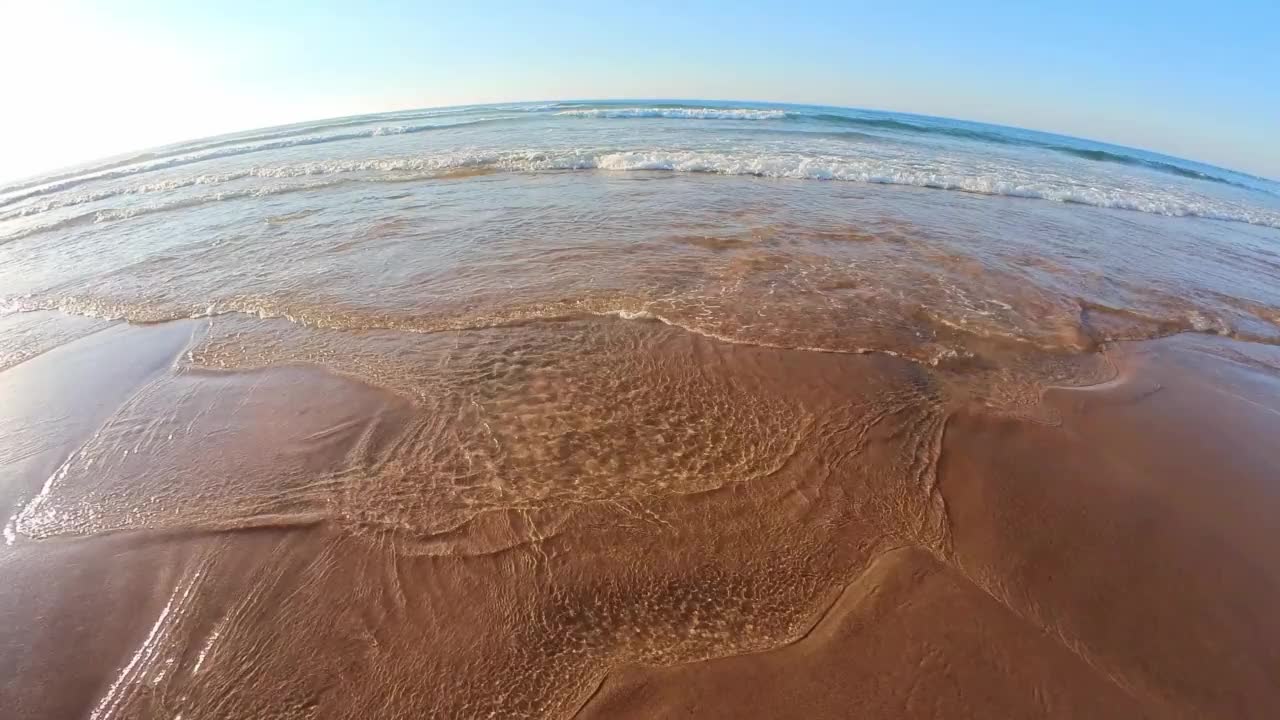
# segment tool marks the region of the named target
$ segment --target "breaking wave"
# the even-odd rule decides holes
[[[779,110],[732,108],[664,107],[636,108],[598,108],[562,110],[556,113],[560,116],[590,118],[613,118],[617,119],[640,118],[693,119],[700,120],[774,120],[787,118],[789,113]]]
[[[502,118],[486,118],[465,122],[382,126],[356,131],[318,135],[285,136],[281,138],[259,142],[214,143],[203,150],[165,157],[75,176],[29,188],[0,199],[0,208],[32,198],[60,192],[91,182],[111,180],[213,160],[274,150],[394,135],[404,135],[498,121]],[[50,209],[44,205],[21,209],[9,216],[38,213]],[[95,200],[110,194],[122,194],[127,191],[108,191],[91,198]]]
[[[362,174],[361,180],[378,181],[426,180],[459,171],[526,172],[595,170],[617,172],[660,171],[801,180],[838,181],[907,186],[987,195],[1036,199],[1174,217],[1191,217],[1280,228],[1280,212],[1157,185],[1104,186],[1066,181],[1050,173],[1001,175],[996,169],[967,173],[940,165],[935,168],[870,158],[796,153],[754,153],[656,149],[652,150],[586,150],[497,152],[463,151],[436,155],[314,162],[249,168],[225,173],[187,177],[150,185],[67,198],[56,198],[47,204],[24,209],[8,217],[109,198],[116,195],[171,191],[183,187],[203,185],[215,186],[247,178],[274,180],[318,176]],[[1,236],[0,243],[57,228],[114,218],[121,214],[141,214],[214,201],[290,191],[291,187],[276,186],[241,191],[217,192],[195,199],[184,199],[174,204],[134,210],[106,209]]]
[[[1128,165],[1198,180],[1221,183],[1258,191],[1256,186],[1235,181],[1224,176],[1179,164],[1172,158],[1165,160],[1157,156],[1145,157],[1125,152],[1121,149],[1094,149],[1072,145],[1066,137],[1061,143],[1049,140],[1055,136],[996,127],[950,121],[941,122],[925,117],[874,117],[851,113],[790,111],[778,109],[671,106],[652,107],[602,107],[559,110],[556,115],[573,117],[622,119],[639,118],[742,120],[786,120],[883,130],[894,132],[938,136],[996,144],[1040,148],[1091,161]]]

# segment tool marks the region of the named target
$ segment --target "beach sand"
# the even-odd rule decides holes
[[[1280,705],[1280,571],[1273,558],[1279,512],[1280,355],[1272,348],[1191,335],[1107,347],[1116,378],[1099,386],[1048,390],[1037,413],[1016,415],[947,400],[934,373],[898,358],[731,345],[657,324],[600,318],[586,330],[649,337],[638,385],[662,388],[660,411],[700,429],[700,456],[684,455],[679,423],[632,430],[659,400],[619,384],[598,424],[558,432],[555,444],[514,447],[550,421],[510,406],[525,436],[488,414],[475,420],[512,468],[551,468],[558,474],[501,489],[474,467],[483,457],[441,457],[425,469],[405,459],[442,452],[427,439],[462,432],[463,416],[437,432],[421,403],[301,361],[223,372],[184,364],[206,328],[202,321],[111,326],[0,371],[0,499],[8,541],[0,549],[0,701],[10,718],[261,717],[843,718],[848,717],[1271,717]],[[587,413],[594,375],[528,379],[509,391]],[[450,468],[463,500],[443,514],[422,499],[429,468]],[[644,486],[619,489],[602,480],[621,474]]]
[[[1046,400],[1061,419],[1051,426],[960,412],[948,424],[940,471],[955,543],[941,558],[912,548],[886,552],[852,582],[802,639],[771,652],[661,669],[631,667],[610,675],[583,717],[1223,717],[1270,717],[1280,702],[1280,618],[1274,613],[1280,574],[1269,558],[1277,536],[1274,438],[1280,422],[1275,350],[1185,336],[1117,348],[1122,374],[1116,381],[1094,388],[1051,391]]]

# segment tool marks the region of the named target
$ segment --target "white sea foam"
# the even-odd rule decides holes
[[[196,185],[215,186],[243,179],[281,179],[354,174],[367,181],[425,179],[455,170],[474,169],[514,172],[597,170],[617,172],[656,171],[714,174],[802,180],[840,181],[911,186],[997,196],[1021,197],[1178,217],[1196,217],[1280,228],[1280,212],[1199,193],[1187,188],[1138,184],[1132,181],[1084,182],[1052,172],[1038,172],[992,165],[970,166],[939,161],[922,162],[915,158],[868,157],[790,152],[659,150],[590,150],[504,151],[464,150],[433,155],[322,161],[252,167],[219,174],[206,174],[176,178],[124,190],[60,199],[61,205],[72,205],[121,194],[161,193]],[[64,220],[42,229],[30,228],[0,238],[0,243],[70,223]],[[238,190],[213,196],[217,199],[267,194],[278,190]],[[115,212],[108,209],[104,217],[116,218]],[[26,213],[11,213],[2,220]]]
[[[618,309],[599,312],[598,314],[606,316],[614,316],[624,320],[632,320],[655,321],[671,324],[669,321],[647,310],[637,310]]]
[[[563,110],[555,114],[562,116],[590,118],[647,118],[741,120],[768,120],[786,118],[787,112],[780,110],[724,108],[682,108],[633,107],[629,108],[600,108]]]
[[[933,171],[913,163],[900,163],[845,157],[782,153],[774,154],[679,151],[653,151],[538,153],[511,154],[493,159],[495,165],[516,170],[563,170],[594,169],[616,171],[664,171],[817,180],[830,180],[903,185],[990,195],[1032,198],[1179,217],[1199,217],[1280,228],[1280,213],[1173,190],[1138,190],[1122,187],[1094,187],[1059,181],[1050,176],[1013,180],[982,172]]]
[[[155,203],[106,208],[74,215],[52,222],[28,226],[11,233],[0,235],[0,245],[35,235],[60,230],[67,230],[75,227],[128,220],[144,216],[193,208],[213,203],[246,198],[257,198],[312,190],[343,182],[339,179],[297,183],[276,183],[252,188],[218,192]]]

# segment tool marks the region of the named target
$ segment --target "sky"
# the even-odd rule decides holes
[[[509,2],[294,1],[0,0],[0,179],[13,179],[124,152],[222,133],[327,117],[431,106],[525,100],[632,98],[738,99],[827,104],[948,116],[1057,132],[1145,148],[1280,179],[1280,3],[1275,0],[1054,2],[795,1]]]

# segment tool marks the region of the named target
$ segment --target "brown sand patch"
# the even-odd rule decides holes
[[[1279,623],[1272,608],[1280,594],[1280,577],[1271,561],[1280,491],[1271,481],[1277,461],[1271,439],[1280,428],[1280,383],[1264,363],[1228,361],[1240,344],[1195,337],[1178,337],[1119,349],[1122,377],[1096,389],[1054,391],[1048,398],[1060,421],[1049,425],[971,413],[959,413],[947,426],[940,474],[954,545],[941,561],[909,548],[881,557],[850,585],[822,621],[798,643],[772,652],[667,668],[631,667],[610,675],[581,717],[902,717],[1268,717],[1280,703]]]
[[[1142,709],[1066,650],[1007,610],[958,573],[917,548],[897,548],[878,557],[843,593],[817,625],[798,642],[774,651],[685,666],[648,670],[633,667],[611,674],[579,718],[695,717],[700,718],[817,718],[876,717],[935,718],[1137,717]]]
[[[720,343],[664,325],[610,320],[467,334],[475,352],[447,337],[437,364],[421,335],[383,349],[426,374],[414,402],[308,365],[206,374],[171,365],[191,326],[121,327],[117,346],[70,344],[0,375],[37,392],[13,422],[65,441],[36,465],[15,454],[4,461],[11,542],[0,547],[3,705],[27,717],[488,717],[847,717],[851,711],[910,717],[1171,716],[1263,717],[1276,703],[1277,578],[1268,562],[1277,497],[1268,480],[1276,422],[1274,366],[1226,341],[1169,340],[1120,351],[1121,379],[1095,389],[1050,392],[1055,425],[950,410],[943,380],[918,365],[884,356],[805,352]],[[651,423],[664,417],[757,418],[771,397],[805,410],[780,463],[705,487],[665,488],[643,471],[655,447],[700,468],[699,437],[721,448],[752,448],[783,435],[773,424],[718,422],[735,432],[678,434],[697,422]],[[451,476],[435,470],[439,458],[460,470],[457,499],[482,489],[496,498],[446,534],[421,520]],[[597,412],[621,455],[637,460],[596,474],[589,426],[557,427]],[[352,354],[342,372],[375,379],[397,367]],[[83,407],[36,381],[43,376],[87,390]],[[463,416],[439,413],[442,392],[470,392]],[[14,523],[48,486],[42,523]],[[631,477],[651,490],[635,496],[599,492]],[[75,452],[95,462],[59,476],[56,469]],[[599,393],[629,402],[629,409],[585,402]],[[314,522],[278,523],[301,508]]]

